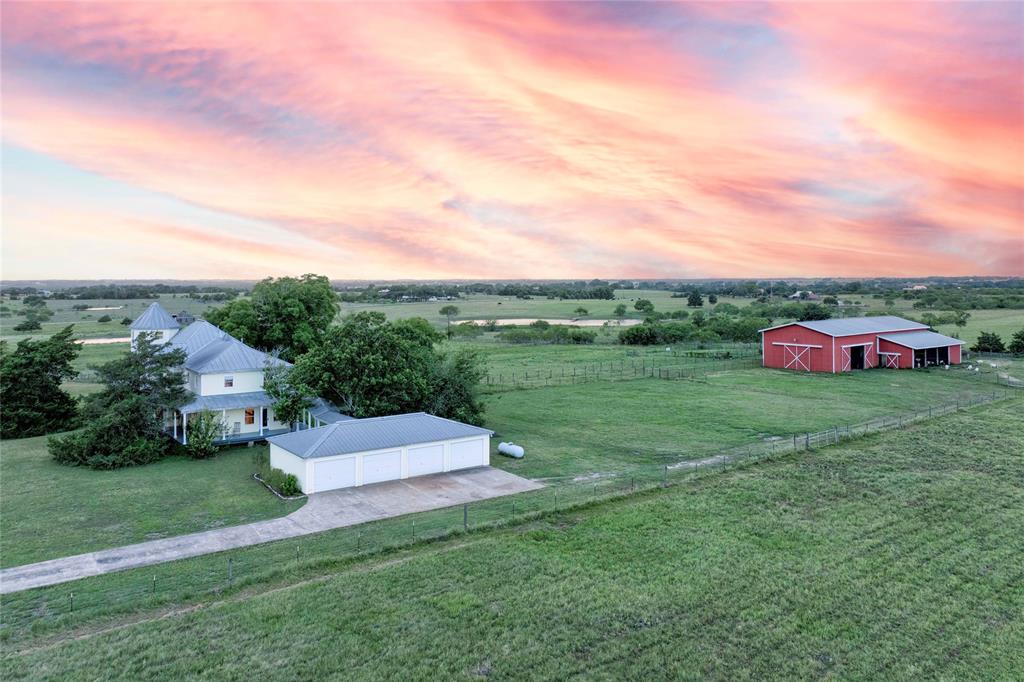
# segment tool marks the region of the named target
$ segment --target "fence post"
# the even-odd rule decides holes
[[[667,486],[668,471],[668,467],[666,464],[664,467],[663,482],[663,486]]]
[[[809,450],[810,448],[809,432],[805,433],[805,450]]]
[[[468,531],[468,504],[464,504],[464,516],[463,520],[464,526],[464,531]]]
[[[233,561],[230,556],[228,559],[228,579],[230,583],[233,579]]]
[[[631,483],[630,488],[631,492],[635,492],[635,477],[631,477]]]
[[[73,592],[69,594],[70,602],[70,612],[73,613],[74,611],[74,594]]]
[[[152,593],[155,594],[156,590],[156,578],[155,574],[152,578]]]

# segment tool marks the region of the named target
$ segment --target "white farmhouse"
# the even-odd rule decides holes
[[[289,366],[286,362],[249,346],[205,320],[196,320],[183,328],[159,303],[153,303],[131,326],[131,337],[133,350],[140,333],[147,333],[153,337],[155,343],[184,351],[186,358],[182,369],[193,400],[167,415],[165,423],[169,434],[184,445],[188,443],[188,417],[206,409],[220,417],[224,432],[218,443],[241,443],[261,440],[270,435],[288,433],[294,426],[277,420],[273,410],[274,399],[263,390],[264,370],[274,366]],[[295,428],[313,427],[351,418],[336,411],[329,404],[318,400]]]

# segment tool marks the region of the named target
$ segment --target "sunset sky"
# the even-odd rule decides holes
[[[2,4],[3,278],[246,278],[315,272],[346,279],[422,278],[713,277],[1024,274],[1024,3],[788,4],[688,3],[373,4],[13,3]]]

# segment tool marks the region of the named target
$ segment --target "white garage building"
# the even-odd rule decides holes
[[[329,425],[270,437],[270,466],[295,475],[303,492],[307,494],[342,488],[488,465],[492,431],[424,413],[412,413],[383,417],[341,421]]]

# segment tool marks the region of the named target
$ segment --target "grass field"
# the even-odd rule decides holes
[[[106,338],[129,337],[129,329],[119,322],[125,317],[135,319],[156,299],[119,299],[113,300],[89,299],[61,300],[49,299],[46,307],[55,313],[52,318],[41,323],[41,330],[33,332],[16,332],[12,328],[25,318],[17,315],[0,319],[0,338],[12,342],[27,338],[45,338],[69,324],[74,324],[77,338]],[[176,313],[184,309],[199,317],[209,308],[217,304],[207,303],[181,296],[163,295],[158,300],[169,312]],[[112,308],[107,310],[78,311],[71,308],[78,303],[99,308]],[[10,301],[4,299],[4,304],[13,311],[23,309],[21,300]],[[106,314],[112,318],[110,322],[101,323],[97,320]]]
[[[226,448],[214,460],[196,461],[181,457],[171,457],[151,465],[108,471],[61,466],[53,462],[46,449],[44,437],[3,441],[0,457],[0,477],[3,481],[3,494],[0,498],[0,565],[7,567],[126,544],[284,515],[301,506],[301,502],[281,502],[253,479],[252,448]]]
[[[220,595],[119,619],[68,619],[64,632],[9,638],[3,653],[4,679],[162,679],[189,678],[315,679],[335,675],[363,679],[563,679],[574,677],[605,679],[1014,679],[1024,667],[1024,573],[1019,560],[1024,548],[1024,414],[1018,400],[930,421],[899,431],[704,477],[685,485],[403,551],[335,565],[290,564],[268,584],[251,584]],[[27,596],[5,596],[5,620],[22,606]]]
[[[993,390],[986,377],[971,376],[965,371],[896,372],[876,370],[838,375],[808,374],[759,369],[735,370],[709,374],[707,382],[648,379],[618,382],[601,382],[499,393],[489,397],[486,417],[488,426],[497,432],[495,440],[511,440],[525,447],[527,455],[522,461],[495,457],[499,466],[533,479],[619,474],[639,465],[645,467],[696,458],[769,437],[816,431],[952,400],[957,396]]]

